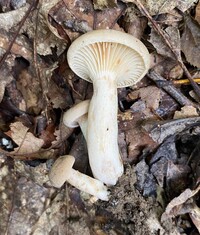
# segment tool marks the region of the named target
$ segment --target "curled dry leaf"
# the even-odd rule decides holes
[[[41,139],[37,138],[30,132],[28,132],[28,128],[25,126],[20,122],[15,122],[10,125],[11,131],[11,137],[13,140],[19,147],[15,148],[14,153],[23,154],[27,154],[39,151],[43,145],[44,143],[45,142]]]
[[[200,25],[194,20],[190,17],[188,15],[185,19],[185,26],[181,39],[181,49],[183,52],[185,56],[187,61],[192,65],[198,67],[200,67],[200,56],[199,58],[200,52]]]
[[[181,209],[183,204],[189,199],[196,195],[199,192],[200,188],[200,184],[196,189],[192,190],[191,189],[187,189],[181,193],[178,197],[176,197],[172,200],[171,201],[167,206],[165,211],[162,216],[161,220],[164,221],[165,219],[173,217],[179,214],[180,209]]]

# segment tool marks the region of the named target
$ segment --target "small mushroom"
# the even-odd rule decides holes
[[[74,128],[80,126],[82,132],[86,140],[87,125],[88,113],[88,112],[90,100],[86,100],[74,105],[74,106],[64,113],[63,118],[63,123],[67,126],[71,128]]]
[[[109,185],[115,185],[118,179],[123,173],[123,165],[118,153],[118,132],[117,113],[118,109],[117,92],[117,88],[131,86],[139,81],[145,75],[148,70],[150,62],[150,57],[148,51],[142,42],[130,35],[119,31],[111,30],[96,30],[87,33],[81,36],[72,43],[68,51],[67,56],[69,65],[74,72],[80,77],[90,82],[93,82],[93,87],[94,93],[89,106],[88,119],[87,140],[90,165],[93,173],[94,177]]]
[[[98,180],[88,176],[72,168],[75,161],[74,157],[70,155],[66,155],[58,158],[54,163],[49,173],[49,179],[52,185],[53,186],[59,188],[67,181],[69,183],[80,190],[88,193],[102,200],[103,200],[107,201],[109,193],[108,194],[107,188],[103,183]]]

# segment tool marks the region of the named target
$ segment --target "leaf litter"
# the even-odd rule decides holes
[[[0,72],[0,182],[0,203],[2,210],[0,214],[0,224],[2,234],[101,234],[197,234],[200,230],[199,195],[200,172],[199,165],[200,122],[199,115],[198,90],[194,96],[193,87],[185,79],[193,76],[198,78],[199,70],[199,36],[200,32],[199,21],[199,2],[186,0],[182,1],[141,1],[143,0],[105,1],[100,0],[90,1],[81,0],[75,1],[34,1],[31,6],[27,1],[14,1],[0,1]],[[79,128],[71,129],[64,126],[62,122],[63,112],[67,110],[75,103],[92,97],[92,85],[79,79],[69,68],[66,61],[66,51],[72,41],[83,33],[100,28],[110,28],[130,33],[144,42],[151,54],[151,70],[138,85],[127,88],[118,89],[119,101],[118,123],[119,127],[119,144],[125,171],[116,186],[110,188],[111,196],[108,202],[96,201],[88,195],[66,184],[59,191],[52,187],[48,179],[48,172],[57,157],[67,154],[73,154],[76,160],[75,169],[91,176],[91,169],[89,168],[86,144]]]

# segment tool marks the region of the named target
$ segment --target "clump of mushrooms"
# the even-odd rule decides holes
[[[65,182],[66,181],[75,187],[84,192],[86,192],[94,196],[99,199],[107,201],[109,193],[108,194],[107,188],[102,182],[98,180],[88,176],[72,168],[75,161],[74,157],[70,155],[66,155],[58,158],[54,163],[49,173],[49,179],[51,183],[54,187],[60,188]]]
[[[67,56],[69,65],[74,72],[81,78],[93,83],[94,93],[89,106],[88,118],[87,137],[86,136],[89,157],[89,161],[94,177],[108,185],[115,185],[118,179],[123,173],[123,166],[118,149],[118,132],[117,113],[118,109],[117,94],[117,88],[131,86],[137,83],[145,75],[148,70],[150,62],[150,57],[148,51],[142,42],[130,35],[119,31],[111,30],[96,30],[87,33],[81,36],[73,42],[68,51]]]

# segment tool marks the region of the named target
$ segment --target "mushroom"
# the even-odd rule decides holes
[[[74,128],[80,126],[82,132],[86,140],[87,124],[87,115],[89,107],[90,100],[86,100],[74,105],[74,106],[64,113],[63,118],[63,123],[67,126],[71,128]]]
[[[118,132],[117,113],[118,109],[117,88],[131,86],[139,81],[145,75],[148,70],[150,62],[150,57],[148,51],[142,42],[130,35],[119,31],[111,30],[96,30],[87,33],[81,36],[72,43],[67,53],[67,57],[70,68],[81,78],[93,83],[94,93],[89,106],[88,119],[87,140],[90,165],[94,176],[96,178],[108,185],[115,185],[118,179],[123,173],[123,165],[118,152]]]
[[[102,200],[103,200],[107,201],[109,193],[108,194],[107,188],[102,182],[98,180],[88,176],[72,168],[75,161],[74,157],[70,155],[66,155],[58,158],[54,163],[49,173],[49,179],[53,187],[60,188],[65,182],[66,181],[72,185],[80,190],[88,193]]]

